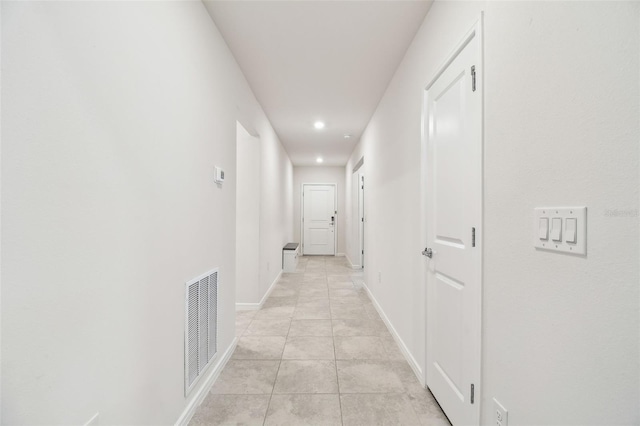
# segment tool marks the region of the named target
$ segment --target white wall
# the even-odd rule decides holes
[[[237,136],[236,211],[236,303],[255,303],[260,300],[260,278],[259,274],[260,266],[260,163],[260,138],[250,135],[239,122],[237,128]]]
[[[345,171],[344,167],[329,166],[295,166],[293,169],[293,227],[294,232],[293,237],[295,242],[301,243],[301,205],[302,183],[333,183],[337,185],[337,207],[338,211],[337,220],[337,250],[336,254],[346,254],[346,233],[345,235],[347,213],[345,203]]]
[[[365,281],[415,359],[424,367],[424,258],[419,254],[425,245],[420,233],[420,125],[423,89],[478,16],[485,10],[485,239],[484,243],[482,424],[492,424],[492,397],[496,397],[507,407],[511,424],[639,424],[639,234],[638,207],[639,3],[595,2],[435,2],[405,56],[346,169],[364,155],[367,167],[366,211],[368,219],[365,250]],[[540,205],[588,205],[588,256],[580,257],[535,251],[531,243],[533,208]],[[628,211],[625,217],[611,215],[610,210]]]
[[[220,267],[219,353],[230,347],[234,338],[235,287],[236,120],[262,136],[262,156],[277,160],[262,166],[262,190],[278,187],[278,201],[261,220],[266,249],[277,239],[276,258],[282,241],[291,239],[291,200],[284,195],[291,185],[291,164],[220,34],[200,2],[2,2],[2,389],[2,424],[83,424],[99,411],[101,424],[172,424],[178,419],[189,401],[183,396],[184,282],[216,266]],[[227,180],[221,188],[213,184],[214,164],[224,167]]]
[[[261,261],[260,270],[260,288],[259,299],[254,302],[259,302],[273,284],[282,270],[282,247],[293,239],[293,167],[286,152],[280,143],[270,126],[269,132],[259,131],[262,149],[261,158],[261,173],[260,186],[261,190],[260,203],[260,257]]]

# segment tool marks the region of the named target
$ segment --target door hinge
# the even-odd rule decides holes
[[[362,250],[362,254],[364,254],[364,250]]]
[[[364,218],[361,218],[361,222],[364,222]]]
[[[474,404],[474,384],[471,384],[470,402],[472,404]]]
[[[472,227],[472,247],[475,247],[476,245],[476,231],[475,227]]]
[[[475,65],[471,67],[472,86],[472,91],[476,92],[476,76]]]
[[[362,184],[361,189],[364,189],[364,186]]]

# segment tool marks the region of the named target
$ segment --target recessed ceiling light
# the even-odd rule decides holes
[[[321,121],[317,121],[314,123],[314,127],[317,129],[323,129],[325,127],[325,123]]]
[[[351,138],[352,135],[350,134],[344,134],[344,138],[347,139]]]
[[[318,163],[322,163],[323,162],[323,158],[319,157],[316,159],[317,164]]]

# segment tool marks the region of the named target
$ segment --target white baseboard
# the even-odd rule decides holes
[[[336,253],[335,256],[338,257],[344,257],[347,255],[344,253]]]
[[[249,310],[260,310],[271,293],[275,287],[283,272],[281,269],[280,271],[259,303],[236,303],[236,310],[240,311]]]
[[[259,303],[236,303],[236,310],[239,311],[244,311],[257,310],[261,309],[261,307]]]
[[[362,269],[361,266],[362,265],[354,264],[353,262],[349,256],[347,255],[349,254],[345,254],[345,256],[350,265],[352,269]]]
[[[422,370],[393,326],[377,301],[365,283],[363,283],[363,287],[371,300],[375,308],[399,347],[403,355],[418,379],[422,387],[425,387],[425,378]]]
[[[174,426],[186,426],[192,418],[196,411],[210,391],[213,385],[218,378],[221,372],[231,357],[236,347],[238,340],[236,336],[228,348],[215,365],[211,367],[205,379],[197,391],[192,395],[190,400],[182,413],[176,422]]]

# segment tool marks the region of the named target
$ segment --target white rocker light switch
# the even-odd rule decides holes
[[[540,218],[539,221],[539,236],[540,240],[548,240],[548,228],[549,222],[548,218]]]
[[[576,242],[577,220],[576,218],[567,218],[565,222],[565,242],[575,244]]]
[[[554,241],[561,241],[562,219],[560,218],[552,218],[551,225],[551,239]]]

